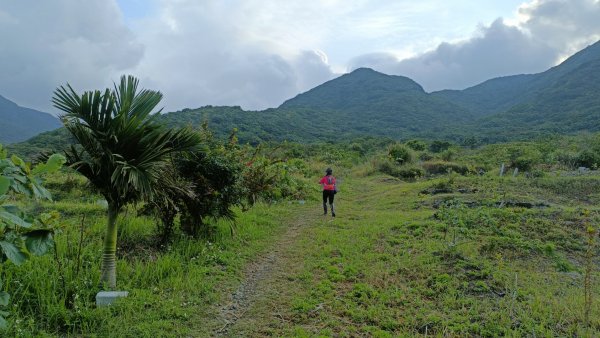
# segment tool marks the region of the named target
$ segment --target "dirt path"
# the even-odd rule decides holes
[[[298,269],[302,261],[294,259],[296,254],[293,249],[294,245],[303,234],[310,229],[310,225],[315,223],[318,219],[314,210],[304,210],[294,218],[285,232],[275,240],[272,246],[245,268],[243,280],[238,288],[231,295],[226,304],[219,309],[219,314],[223,325],[214,332],[214,336],[241,336],[254,335],[248,331],[256,328],[254,322],[259,321],[263,324],[266,318],[256,318],[257,316],[264,317],[266,312],[275,317],[278,317],[278,309],[268,308],[269,304],[274,303],[269,301],[279,293],[286,289],[290,290],[294,287],[286,288],[292,282],[294,274]],[[285,320],[279,315],[279,320]]]

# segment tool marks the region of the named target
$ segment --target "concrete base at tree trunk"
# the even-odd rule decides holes
[[[119,298],[128,296],[128,291],[100,291],[96,296],[96,304],[98,307],[103,306],[111,305],[113,303]]]

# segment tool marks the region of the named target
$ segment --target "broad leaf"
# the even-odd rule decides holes
[[[0,248],[1,246],[3,252],[9,260],[13,262],[14,264],[19,265],[21,264],[28,258],[26,253],[24,252],[12,243],[11,243],[4,241],[0,241]]]
[[[58,170],[63,166],[66,161],[65,156],[58,154],[53,154],[47,159],[46,163],[37,165],[32,171],[34,175],[42,173],[50,173],[54,172]]]
[[[32,181],[31,184],[31,188],[30,188],[33,193],[34,197],[48,200],[52,201],[52,198],[50,192],[42,186],[39,182],[35,181]]]
[[[15,174],[11,176],[14,179],[19,182],[24,184],[27,183],[27,176],[22,175],[18,174],[15,173]]]
[[[31,223],[29,223],[24,220],[18,216],[12,213],[5,211],[1,206],[0,209],[0,220],[2,220],[10,224],[16,225],[20,227],[29,228],[31,227]]]
[[[16,165],[21,167],[22,168],[26,167],[25,166],[25,162],[22,159],[15,155],[12,155],[11,158],[12,162]]]
[[[8,326],[8,324],[3,315],[0,315],[0,328],[2,329],[6,329]]]
[[[34,230],[36,231],[29,232],[25,234],[25,244],[29,252],[35,255],[39,256],[43,255],[49,251],[53,247],[54,243],[52,236],[52,232],[48,230]]]
[[[7,178],[8,177],[0,176],[0,195],[3,195],[7,193],[9,188],[10,188],[10,184],[11,180]]]
[[[6,306],[9,304],[10,296],[7,292],[3,291],[0,291],[0,306]]]

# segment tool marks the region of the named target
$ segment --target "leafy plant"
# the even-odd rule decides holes
[[[452,145],[450,142],[446,141],[442,141],[436,140],[431,143],[429,147],[430,151],[434,153],[439,153],[444,151],[450,148]]]
[[[10,195],[15,194],[30,198],[51,200],[51,195],[42,185],[40,174],[54,172],[60,169],[65,161],[64,157],[56,154],[51,156],[46,163],[42,163],[32,168],[30,164],[25,162],[20,158],[14,155],[8,158],[7,153],[0,144],[0,258],[3,262],[8,260],[15,264],[20,265],[32,255],[43,255],[53,246],[52,233],[52,226],[58,217],[58,213],[44,213],[35,217],[24,212],[17,206],[9,202]],[[6,291],[0,291],[0,328],[6,328],[7,324],[5,318],[9,313],[3,309],[9,304],[10,296]]]
[[[394,161],[399,164],[404,164],[412,162],[413,158],[413,154],[409,148],[401,144],[395,144],[391,146],[390,146],[388,150],[388,156]]]
[[[423,167],[428,174],[434,174],[432,175],[441,174],[447,174],[453,172],[458,173],[462,175],[466,175],[471,171],[468,166],[452,162],[440,161],[433,161],[429,162],[424,162]]]
[[[182,230],[191,235],[202,234],[206,236],[211,234],[205,219],[209,217],[215,219],[222,218],[234,220],[233,206],[240,205],[242,196],[240,182],[240,177],[242,169],[240,161],[236,156],[237,152],[235,138],[233,133],[229,144],[224,145],[214,139],[211,133],[205,128],[203,134],[203,144],[207,147],[200,151],[189,152],[182,154],[175,159],[174,164],[179,178],[190,183],[193,199],[179,193],[176,203],[181,214],[180,221]]]
[[[407,146],[416,151],[425,151],[427,148],[427,144],[426,142],[421,140],[414,139],[406,142],[405,141],[406,146]]]
[[[68,164],[88,179],[91,183],[104,197],[108,204],[106,236],[104,242],[101,276],[101,282],[113,289],[116,285],[116,267],[115,260],[117,237],[117,216],[125,205],[144,199],[149,199],[157,193],[158,183],[163,180],[163,172],[167,165],[170,154],[195,147],[200,141],[198,134],[188,128],[180,129],[168,129],[156,121],[158,114],[151,114],[162,98],[161,92],[146,90],[138,91],[138,79],[132,76],[122,76],[119,86],[115,85],[113,90],[107,89],[103,92],[98,90],[85,92],[81,95],[77,94],[70,85],[60,87],[55,91],[53,99],[54,106],[66,113],[62,118],[63,125],[73,136],[78,144],[66,151]]]
[[[600,164],[600,155],[596,152],[589,149],[584,149],[578,154],[577,155],[575,159],[575,163],[579,166],[581,166],[593,169],[597,169],[599,164]]]

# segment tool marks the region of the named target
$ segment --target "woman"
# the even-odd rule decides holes
[[[319,182],[323,188],[323,203],[324,215],[327,215],[327,200],[329,203],[331,210],[332,217],[335,217],[334,204],[334,196],[337,192],[336,184],[336,180],[332,173],[332,169],[327,167],[326,171],[326,175]]]

